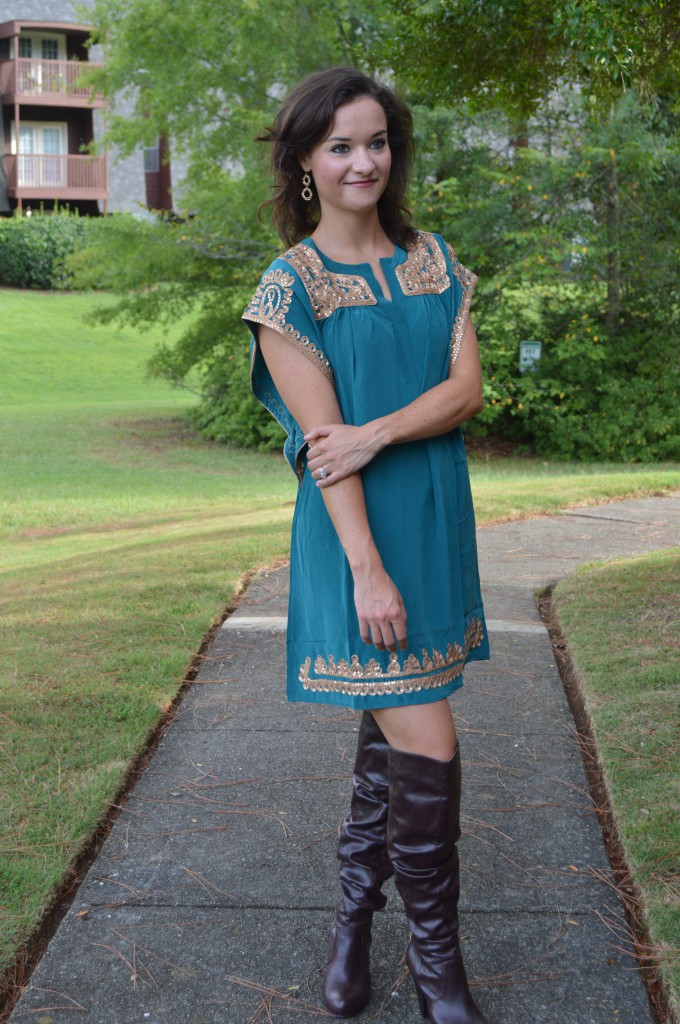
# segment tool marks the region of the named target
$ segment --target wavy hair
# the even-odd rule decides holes
[[[414,153],[411,112],[408,107],[392,90],[352,67],[334,67],[312,73],[294,88],[285,99],[271,128],[256,140],[272,143],[271,160],[274,196],[261,204],[260,209],[272,206],[272,219],[284,244],[292,246],[311,233],[319,223],[320,209],[317,195],[309,203],[301,198],[302,172],[300,160],[329,134],[337,108],[361,97],[368,96],[376,100],[384,110],[387,124],[387,134],[392,160],[388,183],[378,202],[378,213],[381,225],[391,241],[403,247],[414,237],[410,211],[404,202],[411,177]]]

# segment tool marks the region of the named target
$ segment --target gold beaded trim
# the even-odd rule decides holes
[[[300,668],[299,679],[304,689],[314,692],[330,692],[356,696],[368,696],[394,694],[406,694],[444,686],[462,674],[470,650],[480,646],[485,636],[481,618],[471,619],[465,632],[464,649],[457,643],[448,643],[445,656],[435,649],[430,656],[424,648],[422,662],[413,654],[407,655],[402,667],[397,652],[390,653],[388,666],[385,670],[375,659],[370,659],[365,666],[360,663],[358,655],[352,655],[349,662],[342,658],[336,663],[332,655],[326,660],[319,655],[314,662],[315,679],[310,676],[311,658],[307,657]]]
[[[425,232],[418,232],[415,241],[409,245],[407,258],[405,262],[394,269],[404,295],[441,294],[451,286],[446,260],[441,248],[432,234]]]
[[[282,258],[288,261],[297,272],[308,295],[316,320],[326,319],[339,308],[346,307],[376,305],[377,301],[366,280],[359,275],[336,274],[327,270],[317,252],[309,246],[301,243],[284,253]]]
[[[289,338],[302,353],[319,367],[332,384],[334,379],[331,364],[321,349],[286,320],[293,296],[294,276],[279,268],[265,273],[251,301],[243,314],[243,319],[262,324]]]
[[[451,246],[447,244],[447,248],[451,262],[452,272],[459,282],[463,291],[463,295],[453,326],[450,345],[450,359],[449,370],[451,370],[459,353],[465,329],[469,316],[472,293],[477,282],[477,277],[474,273],[463,266],[458,260],[454,251]]]

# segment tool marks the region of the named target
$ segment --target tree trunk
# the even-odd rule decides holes
[[[529,143],[528,124],[526,120],[518,121],[511,125],[509,136],[509,145],[513,151],[513,157],[516,157],[517,150],[523,148],[527,148]]]
[[[607,170],[606,195],[605,199],[607,246],[607,310],[605,323],[608,334],[613,337],[618,331],[621,304],[621,263],[620,240],[620,202],[618,186],[616,159],[616,152],[612,148],[611,157]]]

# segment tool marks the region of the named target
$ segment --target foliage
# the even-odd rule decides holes
[[[549,95],[567,83],[577,83],[605,109],[626,88],[634,88],[646,96],[674,94],[680,81],[680,55],[676,44],[680,28],[679,5],[658,0],[610,0],[605,5],[598,0],[487,0],[440,0],[436,3],[400,0],[398,26],[387,43],[387,54],[402,76],[433,99],[453,105],[461,100],[473,100],[478,110],[501,109],[517,124],[536,114]]]
[[[81,288],[108,288],[123,294],[117,303],[96,307],[90,317],[100,323],[120,322],[147,329],[161,323],[172,336],[158,344],[147,365],[151,375],[200,395],[201,402],[192,409],[191,418],[207,437],[236,445],[271,450],[283,446],[282,430],[250,392],[247,330],[240,318],[259,274],[255,267],[271,260],[278,249],[263,228],[259,242],[255,231],[243,248],[242,261],[220,254],[235,241],[228,238],[229,221],[216,218],[214,230],[207,216],[186,221],[140,221],[125,214],[109,217],[94,243],[71,257],[68,266]]]
[[[281,446],[281,429],[251,397],[248,382],[248,342],[239,316],[262,270],[281,248],[270,226],[258,220],[257,207],[270,194],[266,157],[252,141],[270,122],[287,87],[321,64],[346,63],[373,67],[372,41],[384,23],[384,13],[377,0],[356,4],[348,0],[320,0],[312,6],[286,0],[274,6],[260,2],[197,0],[189,6],[185,0],[95,0],[90,18],[97,27],[92,40],[106,45],[106,67],[88,71],[91,83],[111,98],[106,141],[125,153],[166,133],[172,141],[172,157],[186,163],[186,176],[174,193],[180,197],[178,221],[140,226],[124,218],[114,218],[105,235],[70,264],[83,287],[110,287],[124,297],[103,316],[137,325],[183,321],[189,326],[178,344],[162,346],[151,364],[151,371],[179,385],[198,389],[203,398],[196,420],[211,438],[268,448]],[[300,47],[300,38],[314,39],[314,46]]]
[[[108,121],[107,137],[126,153],[166,132],[173,141],[174,150],[189,159],[189,181],[197,182],[205,168],[229,166],[235,173],[250,173],[253,163],[252,137],[264,128],[286,89],[310,71],[335,63],[357,64],[375,69],[371,44],[377,32],[384,31],[385,12],[377,0],[318,0],[313,4],[282,0],[274,6],[261,0],[223,0],[218,4],[208,0],[124,0],[94,0],[89,20],[97,26],[92,40],[106,45],[106,67],[89,70],[90,81],[111,98],[113,109]]]
[[[456,174],[423,191],[419,200],[419,221],[442,231],[481,278],[474,313],[483,354],[486,406],[472,428],[530,440],[538,453],[562,458],[643,460],[678,457],[678,352],[668,340],[678,337],[680,297],[676,266],[680,237],[677,205],[680,194],[680,160],[668,125],[626,95],[604,125],[576,97],[570,105],[563,95],[558,113],[549,110],[533,123],[535,133],[552,144],[496,152],[487,143],[470,141],[470,121],[459,111],[457,132],[463,137]],[[611,234],[607,215],[611,164],[616,164],[618,209],[617,236],[618,308],[612,318],[608,283]],[[534,372],[519,373],[519,349],[521,340],[541,340],[544,354]],[[489,138],[499,134],[498,118],[476,115],[477,132],[484,126]]]
[[[679,299],[677,281],[679,161],[670,87],[678,80],[677,55],[669,50],[678,12],[655,0],[600,5],[589,0],[488,2],[482,19],[474,0],[450,0],[421,4],[403,0],[386,11],[377,4],[321,1],[310,8],[284,0],[274,9],[260,2],[198,0],[190,9],[184,0],[95,0],[95,38],[107,44],[107,68],[90,73],[114,101],[107,139],[125,152],[166,132],[189,169],[180,190],[182,210],[175,221],[141,225],[114,217],[99,241],[73,260],[82,284],[115,289],[124,297],[104,315],[139,325],[182,323],[186,330],[181,340],[161,346],[151,364],[152,372],[202,395],[195,422],[214,439],[268,448],[280,445],[280,430],[249,394],[247,336],[238,317],[261,272],[280,247],[277,238],[255,211],[270,187],[263,157],[251,140],[267,124],[287,86],[318,65],[350,61],[372,71],[397,67],[412,91],[419,151],[414,199],[417,226],[440,231],[481,277],[474,313],[484,356],[486,407],[471,428],[524,439],[542,454],[573,458],[671,459],[679,454],[675,417]],[[521,340],[541,340],[544,356],[534,372],[519,374],[518,351]],[[277,48],[253,44],[276,35]],[[231,27],[227,45],[221,28],[227,16]],[[314,47],[299,46],[300,36],[314,39]],[[133,107],[116,110],[117,96]]]
[[[29,217],[17,216],[0,220],[0,284],[23,288],[50,289],[68,289],[71,285],[70,276],[65,267],[66,257],[84,245],[92,234],[94,221],[63,210],[53,214],[36,213]]]

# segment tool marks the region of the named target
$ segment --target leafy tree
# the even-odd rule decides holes
[[[644,96],[672,94],[680,78],[680,7],[672,0],[561,0],[483,0],[399,0],[398,30],[388,43],[386,56],[407,80],[436,100],[451,104],[471,99],[478,109],[501,109],[520,122],[535,114],[551,93],[565,83],[580,83],[606,109],[625,89],[635,86]]]
[[[106,67],[88,71],[90,83],[111,99],[105,141],[125,154],[166,134],[170,138],[175,164],[185,163],[186,175],[174,188],[180,202],[179,217],[153,226],[118,216],[98,241],[70,261],[82,287],[106,287],[124,296],[101,316],[142,324],[183,321],[189,325],[176,346],[163,346],[151,362],[151,372],[198,391],[204,399],[195,416],[201,428],[219,439],[270,447],[280,444],[280,430],[250,396],[247,371],[247,341],[240,314],[263,268],[281,247],[267,219],[258,221],[258,205],[269,194],[268,155],[253,140],[270,122],[286,89],[312,70],[327,64],[352,63],[374,70],[373,41],[386,22],[377,0],[356,4],[348,0],[318,0],[313,4],[282,0],[274,5],[256,0],[95,0],[89,17],[96,26],[92,42],[106,45]]]
[[[637,103],[631,92],[620,100],[612,120],[604,126],[589,116],[578,96],[568,105],[564,96],[558,119],[548,110],[534,122],[535,136],[544,139],[542,147],[527,146],[514,156],[487,143],[500,129],[498,114],[469,119],[464,109],[457,112],[460,158],[454,174],[438,182],[420,197],[418,221],[441,231],[455,243],[460,255],[480,276],[475,314],[485,369],[485,409],[469,427],[530,440],[540,454],[572,458],[605,459],[677,458],[680,454],[677,430],[679,285],[676,270],[680,231],[677,207],[680,190],[680,161],[672,127]],[[599,203],[613,149],[616,154],[620,205],[620,284],[622,300],[615,331],[610,330],[607,303],[609,240],[606,215]],[[519,373],[519,346],[524,339],[543,342],[543,358],[533,372]],[[552,149],[544,142],[552,134]]]
[[[545,0],[425,0],[398,0],[386,10],[371,0],[358,7],[349,0],[302,5],[285,0],[274,8],[258,0],[95,0],[96,38],[107,43],[107,67],[92,74],[111,97],[126,96],[134,112],[112,110],[108,139],[126,151],[165,132],[187,164],[180,219],[152,224],[112,217],[103,243],[76,256],[81,283],[108,287],[125,295],[106,315],[136,322],[187,322],[179,343],[159,349],[150,370],[202,394],[195,422],[213,438],[268,447],[280,444],[279,429],[252,400],[247,379],[247,344],[239,315],[263,267],[280,247],[270,227],[257,221],[257,205],[269,190],[265,159],[251,140],[269,121],[288,85],[323,64],[353,63],[370,71],[396,69],[410,87],[419,144],[415,199],[418,225],[443,232],[481,277],[475,315],[485,358],[487,407],[472,427],[528,438],[545,454],[587,458],[678,457],[673,429],[678,297],[674,266],[679,245],[677,199],[680,175],[672,86],[678,79],[678,56],[671,46],[680,18],[675,7],[657,0],[613,0],[607,5],[581,0],[550,4]],[[529,337],[543,341],[544,356],[534,373],[518,373],[518,344]]]
[[[673,210],[677,195],[677,125],[674,119],[680,81],[680,7],[662,0],[566,0],[558,5],[541,0],[450,0],[423,3],[401,0],[398,30],[391,45],[391,58],[414,89],[454,111],[470,140],[474,135],[468,115],[490,126],[496,145],[474,148],[462,140],[459,169],[439,179],[433,215],[451,222],[452,237],[475,253],[484,281],[477,307],[490,395],[483,418],[497,429],[523,429],[545,453],[588,456],[658,457],[678,452],[671,427],[677,394],[677,287],[673,267],[678,241]],[[544,340],[544,357],[537,373],[520,376],[517,369],[518,323]],[[472,155],[476,166],[472,176],[463,175]],[[504,153],[497,140],[509,139]]]

